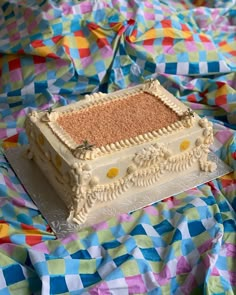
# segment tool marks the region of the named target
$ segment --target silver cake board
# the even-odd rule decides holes
[[[84,228],[106,220],[119,214],[132,212],[144,207],[152,204],[169,197],[180,193],[229,173],[233,170],[223,162],[213,153],[209,153],[209,160],[216,162],[217,166],[217,170],[211,173],[207,172],[193,172],[177,177],[173,180],[162,184],[156,185],[144,191],[135,193],[126,197],[122,197],[107,203],[103,203],[97,204],[89,214],[86,222],[81,225],[67,222],[68,212],[66,206],[49,183],[47,179],[35,163],[27,158],[26,154],[27,146],[12,148],[5,150],[5,155],[13,170],[29,195],[49,224],[52,230],[58,238],[62,238],[72,232],[78,231]]]

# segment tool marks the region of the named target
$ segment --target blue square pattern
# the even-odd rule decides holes
[[[64,246],[65,245],[60,245],[56,248],[55,249],[55,250],[51,252],[50,256],[48,256],[50,260],[51,258],[51,256],[58,257],[65,257],[69,255],[70,255],[70,254]]]
[[[17,101],[12,103],[9,103],[10,108],[12,108],[17,107],[22,105],[22,100]],[[15,122],[15,124],[16,124],[16,123]]]
[[[167,264],[169,262],[172,260],[176,259],[176,255],[175,250],[173,247],[169,247],[169,250],[165,253],[166,254],[162,256],[162,261]]]
[[[130,233],[130,235],[146,235],[146,232],[142,225],[139,224],[136,226],[135,227]]]
[[[132,260],[132,256],[128,254],[123,254],[125,255],[122,255],[118,257],[113,259],[114,262],[117,266],[118,267],[124,263],[131,258]]]
[[[61,88],[58,93],[58,94],[63,95],[71,95],[73,92],[73,90],[71,90],[64,88],[61,87]]]
[[[19,221],[20,223],[29,224],[27,225],[32,225],[33,223],[32,218],[27,214],[21,213],[16,216],[18,222]]]
[[[66,283],[65,276],[54,276],[50,277],[50,294],[58,294],[65,293],[69,291]]]
[[[7,128],[16,128],[16,122],[12,121],[8,122],[7,123]]]
[[[236,228],[235,221],[233,220],[225,220],[223,223],[225,232],[236,232]]]
[[[176,291],[179,287],[179,283],[177,278],[176,277],[172,277],[170,281],[170,291],[171,289],[173,293],[175,289]]]
[[[6,195],[7,195],[7,186],[2,184],[0,184],[0,196],[1,194],[0,199],[2,195],[2,197]]]
[[[47,76],[48,80],[56,80],[57,79],[57,75],[56,71],[52,71],[48,70],[47,72]]]
[[[127,55],[127,53],[125,47],[123,43],[121,43],[119,47],[119,52],[118,50],[119,54],[120,55]]]
[[[5,108],[4,110],[3,107],[1,111],[2,117],[2,118],[6,117],[10,115],[11,115],[11,113],[10,109]]]
[[[189,56],[187,52],[182,52],[177,54],[177,58],[178,62],[188,62],[189,60]]]
[[[218,73],[220,71],[219,66],[219,62],[217,61],[211,61],[213,62],[208,62],[208,71],[209,73],[213,73],[217,72]]]
[[[44,40],[45,36],[43,36],[43,33],[39,32],[36,33],[32,35],[29,35],[30,39],[30,42],[32,42],[36,40]]]
[[[173,218],[176,213],[175,212],[168,209],[164,209],[163,211],[162,209],[162,216],[166,217],[165,218],[169,220]]]
[[[225,257],[219,255],[217,260],[216,263],[216,268],[222,270],[228,270],[227,259],[226,261]]]
[[[93,274],[80,274],[81,279],[83,283],[83,285],[85,288],[99,282],[100,280],[101,282],[101,278],[100,276],[97,272]]]
[[[11,205],[13,204],[5,203],[7,204],[3,205],[1,209],[3,216],[8,216],[9,220],[11,218],[15,218],[15,213],[14,206]]]
[[[121,268],[118,267],[114,269],[106,276],[106,281],[109,281],[117,279],[122,278],[124,277],[124,273],[122,272]]]
[[[63,27],[62,23],[57,23],[59,24],[53,24],[52,27],[53,30],[55,35],[59,35],[62,34],[63,28]]]
[[[64,85],[67,81],[67,79],[64,79],[60,77],[61,78],[59,78],[54,82],[54,86],[58,87],[60,90],[61,92],[61,88],[62,90]]]
[[[142,24],[148,23],[147,22],[143,15],[139,14],[137,15],[136,16],[136,22]]]
[[[208,206],[199,206],[198,209],[198,213],[200,217],[200,221],[201,220],[208,218],[212,218],[212,213],[209,209]]]
[[[34,85],[35,89],[35,93],[42,93],[46,88],[47,90],[48,86],[47,81],[43,81],[39,82],[35,82]]]
[[[190,63],[189,66],[189,72],[190,76],[192,74],[199,74],[199,64],[197,63]]]
[[[159,8],[161,7],[158,5],[157,7],[155,4],[154,9],[154,14],[157,18],[157,19],[161,18],[162,20],[163,16],[163,10]],[[157,17],[158,14],[159,17]]]
[[[71,48],[69,49],[70,53],[70,56],[73,58],[79,59],[80,57],[79,53],[78,48]]]
[[[154,248],[163,247],[161,248],[167,247],[168,244],[166,243],[162,237],[159,236],[155,237],[157,236],[152,236],[152,240],[153,246]]]
[[[222,201],[218,203],[219,208],[221,212],[226,212],[230,211],[230,209],[229,205],[226,201]]]
[[[76,252],[72,254],[71,253],[71,257],[74,259],[91,259],[91,256],[87,250],[80,250]]]
[[[102,9],[97,9],[93,16],[94,22],[97,23],[104,21],[104,19],[108,18],[107,17],[106,12],[105,10],[101,8]]]
[[[11,294],[8,288],[5,288],[0,290],[1,291],[1,295],[11,295]]]
[[[70,291],[69,295],[70,294],[71,295],[83,295],[84,293],[84,289],[79,289],[81,290]]]
[[[139,224],[146,224],[150,225],[151,224],[150,220],[150,216],[146,213],[141,211],[139,217]]]
[[[47,261],[40,261],[42,262],[38,262],[34,264],[35,270],[36,268],[38,273],[39,271],[40,275],[41,276],[45,276],[49,274],[48,270],[48,266]]]
[[[218,223],[222,224],[222,217],[221,213],[218,212],[214,214],[214,218]]]
[[[14,245],[14,243],[18,244],[18,243],[22,245],[26,243],[26,235],[24,234],[12,234],[11,237],[11,241]],[[16,217],[13,218],[16,219]]]
[[[107,18],[107,23],[118,22],[119,22],[119,14],[114,14],[110,16],[108,14]]]
[[[147,272],[149,272],[153,271],[153,270],[150,264],[147,260],[138,258],[138,259],[135,260],[136,264],[138,267],[140,273],[143,274]]]
[[[173,20],[172,18],[171,22],[170,26],[171,24],[171,28],[172,26],[175,30],[176,29],[181,31],[182,29],[181,22],[180,22],[176,20]],[[181,13],[179,16],[180,20],[181,18]]]
[[[126,233],[126,232],[123,227],[122,224],[117,224],[119,225],[116,225],[112,227],[110,227],[110,230],[113,236],[117,239],[124,236]]]
[[[233,93],[228,93],[227,96],[227,101],[230,103],[234,103],[235,101],[235,94]]]
[[[84,248],[87,249],[93,246],[97,246],[101,244],[100,243],[98,236],[96,232],[91,232],[91,234],[85,239],[81,240],[82,243]]]
[[[75,18],[71,20],[70,27],[70,32],[73,33],[77,31],[81,30],[81,20],[78,18],[81,17],[77,14]],[[66,23],[66,20],[65,21]]]
[[[19,88],[18,90],[10,91],[8,94],[9,97],[20,96],[21,96],[21,91]]]
[[[101,72],[106,70],[106,67],[103,61],[101,60],[97,61],[94,63],[94,64],[97,71],[97,73]]]
[[[201,51],[198,52],[199,60],[200,61],[207,61],[207,58],[206,51],[199,50]]]
[[[160,235],[165,234],[173,230],[175,228],[166,220],[165,220],[160,223],[154,226],[155,229]]]
[[[165,68],[165,73],[172,74],[176,74],[177,72],[177,63],[173,62],[174,63],[166,63]]]
[[[140,249],[145,259],[151,261],[161,261],[161,258],[158,253],[154,248],[150,248],[142,249],[142,248]]]
[[[21,48],[22,50],[22,44],[18,43],[18,44],[13,45],[11,49],[13,53],[14,52],[18,52]],[[16,40],[15,42],[17,42]]]
[[[67,275],[74,274],[78,274],[79,268],[79,264],[80,266],[79,260],[73,259],[72,259],[68,258],[70,259],[65,259],[65,271]]]
[[[144,66],[144,71],[148,71],[150,73],[155,73],[156,69],[156,63],[151,62],[147,61]]]
[[[127,251],[127,253],[132,253],[133,249],[135,249],[137,246],[137,242],[134,237],[129,237],[124,243],[124,245]]]
[[[182,235],[181,231],[177,228],[177,230],[176,228],[174,234],[172,238],[171,244],[177,241],[178,241],[182,240]]]
[[[153,289],[147,293],[149,294],[147,295],[164,295],[163,291],[162,293],[162,288],[161,288],[158,286],[157,288]]]
[[[213,196],[210,196],[206,197],[201,197],[200,199],[204,201],[208,206],[214,205],[216,202]]]
[[[193,237],[197,236],[199,235],[205,231],[206,231],[206,230],[201,221],[195,220],[197,221],[192,221],[188,223],[188,226],[189,232],[192,238]]]
[[[45,46],[50,47],[51,46],[55,46],[55,44],[53,40],[52,39],[48,39],[43,41]]]
[[[20,265],[12,265],[8,267],[7,268],[3,269],[3,273],[7,286],[9,286],[11,285],[19,282],[25,280],[25,275],[24,277],[23,271]]]
[[[119,247],[121,244],[119,241],[115,240],[110,242],[104,243],[103,242],[103,247],[106,249],[113,249]]]
[[[181,251],[183,256],[186,256],[196,248],[193,242],[192,238],[188,238],[190,239],[183,239],[181,243]]]

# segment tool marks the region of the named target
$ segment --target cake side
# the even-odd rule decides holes
[[[151,137],[148,132],[135,137],[123,140],[123,144],[117,145],[113,142],[108,149],[103,146],[96,148],[96,157],[90,157],[93,151],[89,151],[87,158],[75,155],[74,150],[68,147],[49,124],[59,118],[58,113],[75,113],[82,108],[90,108],[100,103],[107,103],[114,99],[126,99],[130,94],[129,90],[123,91],[117,95],[97,95],[97,97],[87,97],[84,101],[71,106],[58,108],[56,112],[50,113],[46,112],[38,113],[32,113],[26,120],[26,130],[29,137],[31,156],[34,156],[39,167],[46,172],[49,168],[48,176],[50,181],[60,196],[66,203],[70,211],[70,218],[78,223],[84,222],[94,203],[107,202],[137,190],[145,190],[146,187],[175,178],[176,175],[187,173],[189,169],[211,171],[215,168],[213,163],[207,161],[207,156],[209,152],[209,147],[213,141],[213,135],[212,124],[205,119],[201,119],[195,114],[188,111],[186,107],[162,88],[156,82],[151,84],[147,84],[131,89],[133,97],[139,93],[156,93],[159,99],[164,100],[166,105],[178,115],[179,120],[168,126],[154,131]]]

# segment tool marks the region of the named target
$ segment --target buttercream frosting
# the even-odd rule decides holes
[[[149,81],[145,83],[128,89],[109,94],[97,93],[86,95],[84,99],[72,105],[58,108],[50,112],[32,112],[26,119],[26,129],[29,139],[30,148],[28,156],[34,159],[40,168],[46,171],[49,180],[68,207],[69,213],[69,220],[78,223],[85,223],[87,216],[92,211],[96,203],[109,202],[117,198],[121,198],[127,193],[131,194],[137,190],[145,190],[145,188],[174,178],[181,173],[183,175],[192,169],[196,171],[203,170],[211,173],[216,167],[215,163],[208,161],[209,146],[213,143],[213,125],[205,118],[201,118],[189,109],[162,87],[158,81]],[[110,104],[118,100],[121,101],[138,94],[141,95],[146,93],[151,95],[163,103],[178,116],[178,120],[164,127],[154,130],[150,130],[142,134],[138,134],[129,138],[125,138],[97,147],[84,139],[83,144],[78,144],[58,123],[58,118],[68,114],[72,116],[80,112],[88,111],[98,105]]]

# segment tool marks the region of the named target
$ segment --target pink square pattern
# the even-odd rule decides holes
[[[141,275],[137,275],[130,277],[126,277],[125,279],[127,283],[129,290],[129,294],[146,294],[144,293],[148,291],[147,290],[142,277]]]

